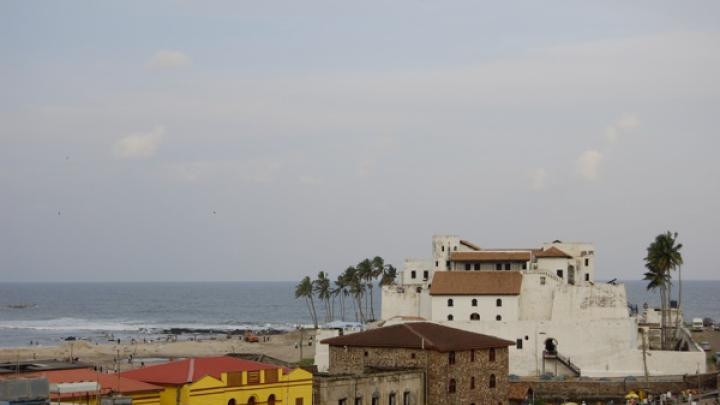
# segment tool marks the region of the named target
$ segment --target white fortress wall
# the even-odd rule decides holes
[[[448,320],[448,315],[452,315],[454,320],[459,321],[471,321],[471,314],[475,314],[479,315],[481,321],[492,321],[496,322],[496,316],[500,315],[503,321],[518,321],[519,311],[518,296],[511,296],[432,296],[432,321]],[[448,303],[449,298],[453,300],[453,306],[449,308]],[[477,306],[472,306],[472,299],[477,300]],[[499,307],[497,300],[501,300]]]
[[[429,291],[426,287],[409,285],[404,287],[391,285],[392,286],[383,286],[382,290],[381,313],[381,319],[387,320],[397,316],[411,316],[415,317],[419,316],[429,320],[431,319],[431,303]],[[416,292],[419,287],[421,292]]]

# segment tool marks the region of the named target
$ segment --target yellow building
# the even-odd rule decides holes
[[[312,374],[302,369],[290,370],[273,365],[224,356],[222,357],[206,357],[192,358],[123,372],[120,376],[127,378],[163,387],[160,397],[160,405],[255,405],[259,404],[312,405]]]

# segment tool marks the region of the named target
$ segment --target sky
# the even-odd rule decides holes
[[[716,257],[720,199],[720,3],[715,1],[497,2],[463,1],[184,1],[52,2],[9,0],[0,3],[0,281],[285,281],[326,271],[334,275],[365,258],[380,255],[400,269],[406,257],[430,257],[432,234],[456,234],[483,247],[534,247],[551,240],[595,242],[598,279],[641,279],[645,249],[658,232],[678,231],[685,262],[683,278],[720,279]]]

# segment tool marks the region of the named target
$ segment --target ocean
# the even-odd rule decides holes
[[[0,346],[9,347],[28,345],[32,341],[42,345],[55,344],[70,336],[102,342],[112,338],[153,338],[161,336],[163,330],[175,328],[224,330],[247,329],[292,330],[298,325],[309,325],[311,321],[304,300],[294,299],[294,282],[219,282],[215,283],[0,283]],[[720,320],[720,281],[686,281],[683,285],[683,302],[686,318],[707,317]],[[643,302],[657,306],[657,293],[646,292],[644,281],[626,281],[628,302],[642,307]],[[379,316],[380,308],[379,289],[375,288],[375,313]],[[353,321],[351,303],[346,301],[346,320]]]

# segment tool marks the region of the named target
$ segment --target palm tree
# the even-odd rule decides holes
[[[372,307],[372,300],[370,300],[370,308],[368,307],[368,301],[367,297],[364,293],[365,289],[369,289],[372,296],[372,289],[373,267],[372,262],[367,258],[362,261],[356,266],[357,276],[361,282],[363,282],[365,285],[363,289],[363,298],[365,298],[365,304],[366,314],[370,313],[370,315],[374,318],[374,314],[371,313],[369,309]]]
[[[325,308],[325,322],[329,322],[332,317],[330,305],[331,290],[330,287],[330,280],[326,272],[322,271],[318,273],[318,277],[313,283],[313,291],[323,303]]]
[[[391,265],[386,265],[381,278],[380,283],[381,286],[389,285],[393,284],[397,276],[397,269]]]
[[[676,269],[681,269],[683,262],[681,251],[683,245],[676,243],[678,232],[673,233],[668,231],[665,233],[657,235],[655,239],[649,246],[647,250],[646,262],[660,273],[664,273],[667,281],[667,291],[665,296],[666,302],[666,311],[669,307],[669,303],[672,295],[671,271]],[[681,310],[682,287],[681,282],[681,275],[679,270],[679,280],[678,305],[676,312],[675,322],[676,334],[679,327],[679,314]],[[663,318],[663,328],[672,322],[669,315]],[[666,333],[665,339],[669,339]]]
[[[353,267],[348,267],[346,270],[346,275],[349,289],[349,293],[353,296],[356,315],[356,320],[361,323],[365,323],[365,315],[363,312],[363,306],[362,299],[364,295],[366,287],[359,271]]]
[[[667,285],[669,281],[668,273],[662,271],[656,268],[651,264],[647,262],[646,266],[649,270],[644,275],[644,280],[650,281],[646,287],[648,291],[652,291],[659,290],[660,295],[661,313],[661,348],[665,350],[666,343],[665,334],[666,308],[667,302],[666,297]]]
[[[335,287],[332,291],[333,296],[338,296],[340,304],[340,319],[345,322],[345,313],[344,298],[348,295],[347,286],[347,282],[343,273],[337,276],[336,282],[334,280]]]
[[[375,282],[380,276],[382,276],[385,270],[385,266],[384,259],[379,256],[375,256],[370,262],[371,266],[370,279],[368,285],[370,289],[370,311],[372,319],[375,320],[374,307],[374,297],[373,290]]]
[[[318,323],[317,316],[315,309],[313,297],[313,284],[309,277],[305,276],[295,288],[295,295],[296,299],[301,298],[301,297],[305,299],[309,311],[314,324],[315,329],[319,328],[318,327]]]

